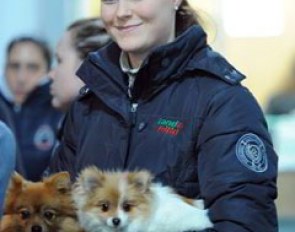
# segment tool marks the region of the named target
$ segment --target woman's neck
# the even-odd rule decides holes
[[[142,54],[128,53],[129,62],[132,68],[135,69],[140,68],[141,65],[144,60],[147,56],[149,54]]]
[[[128,55],[129,60],[131,67],[137,69],[135,68],[140,68],[141,65],[144,60],[149,54],[154,49],[150,48],[148,52],[129,52]],[[175,40],[175,32],[173,31],[168,39],[169,40],[162,41],[162,43],[159,43],[156,47],[172,42]]]

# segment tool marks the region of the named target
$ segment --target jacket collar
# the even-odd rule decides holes
[[[206,49],[204,49],[198,53],[196,53],[192,59],[190,61],[187,66],[187,70],[185,71],[192,71],[203,72],[208,73],[206,74],[222,80],[232,85],[234,85],[239,84],[242,80],[246,78],[246,77],[232,66],[223,56],[218,53],[214,51],[208,46]]]
[[[207,37],[201,26],[192,26],[186,31],[172,42],[162,46],[157,47],[144,61],[136,76],[132,96],[138,99],[144,99],[151,96],[165,87],[172,81],[185,77],[184,73],[188,71],[205,72],[232,84],[238,83],[245,77],[236,70],[220,55],[212,50],[207,44]],[[121,70],[120,61],[121,50],[115,43],[111,43],[97,52],[91,53],[83,63],[77,72],[77,74],[91,90],[93,92],[110,107],[121,112],[128,113],[130,108],[126,104],[128,97],[128,76]]]
[[[120,69],[119,59],[121,52],[119,48],[115,43],[111,43],[97,52],[93,52],[89,54],[76,73],[86,85],[86,88],[83,88],[82,94],[79,94],[82,98],[87,95],[93,93],[105,104],[124,118],[124,120],[128,122],[130,113],[130,107],[128,103],[128,76]]]
[[[140,66],[139,68],[132,68],[129,61],[128,55],[127,53],[122,51],[120,57],[120,65],[121,69],[125,74],[126,72],[129,76],[132,75],[130,76],[135,76],[138,72],[140,70]]]
[[[185,70],[190,59],[197,51],[207,46],[206,41],[206,33],[198,26],[193,26],[170,43],[156,48],[144,61],[136,76],[136,80],[134,84],[134,90],[138,98],[142,94],[151,92],[161,85],[168,79],[172,79],[176,76],[178,76]],[[115,43],[111,43],[111,44],[98,51],[89,55],[77,72],[77,74],[93,92],[98,93],[104,90],[111,85],[113,90],[115,86],[116,88],[115,92],[108,94],[115,95],[119,93],[116,91],[124,91],[123,95],[127,95],[127,79],[126,74],[122,73],[120,66],[120,59],[121,51]]]

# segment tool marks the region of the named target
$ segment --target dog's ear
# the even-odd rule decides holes
[[[15,171],[12,175],[10,179],[10,180],[9,186],[7,190],[8,194],[10,192],[18,193],[22,191],[24,187],[25,180],[20,174]]]
[[[128,182],[135,187],[135,188],[144,193],[148,191],[149,191],[151,183],[152,183],[153,176],[152,175],[149,171],[141,170],[143,171],[131,172],[128,175]]]
[[[68,172],[61,172],[54,174],[44,180],[44,182],[47,186],[52,187],[58,192],[62,194],[71,192],[71,183],[70,176]]]
[[[6,194],[4,209],[4,213],[6,214],[10,214],[14,213],[14,205],[17,198],[21,193],[25,187],[25,183],[26,181],[21,175],[16,172],[14,172],[11,177],[10,180],[9,185],[7,189]]]
[[[85,191],[84,192],[88,193],[92,191],[97,188],[102,187],[103,183],[104,179],[105,181],[105,176],[103,172],[97,168],[93,166],[91,167],[85,168],[81,173],[77,180],[76,185],[75,183],[76,188],[81,188]]]

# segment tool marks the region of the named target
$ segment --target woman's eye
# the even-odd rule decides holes
[[[105,4],[114,4],[118,2],[120,0],[103,0],[101,1]]]
[[[121,0],[102,0],[102,3],[107,4],[115,4],[119,2]],[[143,1],[141,0],[129,0],[127,1],[134,2]]]

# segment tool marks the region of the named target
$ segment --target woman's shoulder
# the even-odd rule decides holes
[[[221,54],[213,50],[208,46],[201,51],[195,54],[190,60],[188,64],[188,69],[194,70],[196,75],[201,74],[205,77],[212,78],[212,81],[217,80],[217,82],[221,81],[227,84],[232,85],[238,85],[247,77],[238,70]]]
[[[209,45],[201,50],[196,53],[191,58],[188,63],[186,70],[187,72],[184,73],[183,78],[190,80],[190,82],[196,86],[195,90],[199,92],[199,96],[203,96],[203,97],[208,100],[218,94],[224,92],[226,95],[228,91],[237,93],[244,92],[246,88],[242,85],[242,81],[247,77],[238,70],[224,57],[219,53],[214,51]]]
[[[247,77],[238,70],[223,56],[208,46],[208,47],[197,53],[189,60],[187,71],[184,78],[189,80],[190,86],[194,86],[193,91],[197,92],[197,103],[204,105],[203,109],[218,107],[222,105],[227,106],[231,104],[228,102],[233,102],[238,105],[245,104],[251,108],[257,108],[257,101],[249,89],[243,85],[242,81]]]
[[[4,122],[0,120],[0,138],[1,140],[5,138],[13,137],[13,134],[11,130]]]
[[[77,117],[79,118],[78,121],[83,119],[85,115],[91,113],[93,101],[97,101],[97,98],[93,91],[86,85],[80,89],[80,90],[78,95],[75,100],[71,105],[69,110],[67,114],[67,118],[68,116],[73,117]]]

